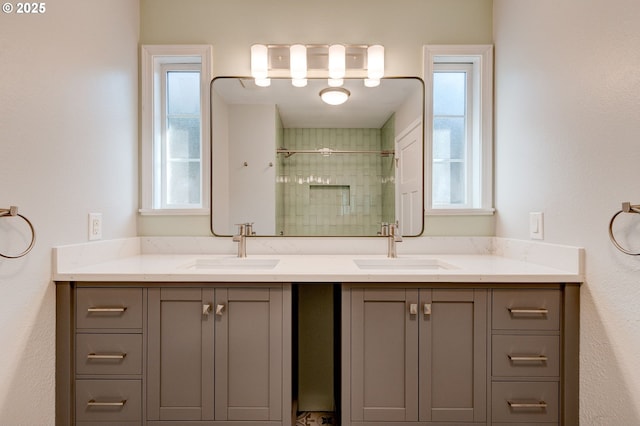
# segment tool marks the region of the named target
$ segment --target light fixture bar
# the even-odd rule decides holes
[[[269,78],[278,78],[289,77],[294,80],[294,85],[305,86],[307,78],[328,78],[328,85],[335,87],[343,85],[341,80],[345,78],[357,78],[368,79],[365,84],[372,87],[378,85],[380,80],[384,75],[384,47],[380,45],[359,45],[337,44],[325,45],[311,44],[307,45],[301,44],[286,45],[278,44],[256,44],[251,47],[251,68],[252,76],[257,79],[255,84],[269,85]]]

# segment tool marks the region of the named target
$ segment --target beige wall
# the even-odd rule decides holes
[[[27,256],[15,260],[0,259],[0,425],[50,426],[54,424],[55,320],[55,289],[51,279],[51,250],[53,246],[88,241],[88,212],[101,212],[103,216],[103,235],[105,239],[136,236],[138,139],[137,132],[138,106],[137,98],[139,3],[129,0],[57,0],[46,3],[46,12],[41,15],[0,14],[0,208],[16,205],[32,221],[37,233],[36,245]],[[18,251],[28,236],[26,230],[10,224],[11,219],[1,218],[0,223],[0,252]]]
[[[494,18],[496,61],[496,176],[497,236],[528,239],[528,212],[544,211],[545,241],[586,247],[586,282],[581,289],[580,414],[581,424],[587,426],[640,425],[640,308],[640,259],[622,254],[613,247],[607,235],[608,222],[624,200],[639,204],[640,124],[640,49],[640,3],[636,0],[518,0],[494,0]],[[621,241],[640,250],[640,217],[621,217],[617,227]]]
[[[422,76],[422,46],[426,44],[492,44],[492,0],[405,0],[399,1],[379,0],[324,0],[320,2],[303,2],[296,0],[262,1],[248,0],[141,0],[141,33],[140,40],[142,44],[175,44],[200,43],[214,45],[214,76],[229,75],[249,75],[249,47],[255,43],[331,43],[366,44],[379,43],[385,46],[387,76]],[[427,218],[426,234],[453,235],[494,235],[493,216],[474,217],[445,217]],[[192,234],[209,235],[209,227],[202,217],[167,217],[160,219],[148,216],[139,218],[138,227],[139,235],[181,235],[185,232]]]

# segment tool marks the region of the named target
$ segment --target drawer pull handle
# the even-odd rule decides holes
[[[222,316],[223,314],[224,308],[225,310],[225,305],[223,304],[217,304],[216,307],[215,314],[218,316]]]
[[[423,312],[425,316],[433,314],[432,313],[432,307],[430,303],[425,303],[423,307]]]
[[[128,400],[114,401],[113,402],[97,401],[92,399],[87,402],[87,406],[92,407],[121,407],[125,405],[127,401]]]
[[[127,354],[126,353],[112,354],[103,354],[89,353],[87,356],[88,359],[123,359],[125,358]]]
[[[413,303],[409,305],[409,311],[410,315],[417,315],[418,313],[418,305]]]
[[[529,314],[544,315],[548,314],[548,309],[544,308],[535,309],[519,308],[507,308],[511,314]]]
[[[212,305],[210,304],[203,304],[202,310],[202,314],[205,316],[208,316],[212,310]]]
[[[516,362],[546,362],[548,359],[548,357],[544,355],[518,356],[517,356],[509,354],[508,356],[509,360]]]
[[[86,310],[90,313],[101,313],[120,312],[125,312],[127,309],[127,307],[90,307]]]
[[[519,408],[526,409],[543,409],[547,408],[547,404],[545,401],[541,401],[536,403],[527,403],[523,402],[507,401],[509,407],[517,409]]]

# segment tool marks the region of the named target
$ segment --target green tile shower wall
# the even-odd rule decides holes
[[[375,154],[333,154],[329,156],[297,153],[287,158],[281,153],[277,162],[277,192],[282,195],[282,207],[277,216],[278,231],[285,235],[375,235],[384,217],[390,214],[382,199],[389,198],[389,188],[383,189],[386,183],[393,180],[393,159]],[[315,150],[321,148],[330,148],[336,150],[381,150],[384,130],[378,129],[302,129],[292,128],[283,130],[283,147],[292,150]]]

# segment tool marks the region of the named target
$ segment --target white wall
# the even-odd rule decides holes
[[[609,219],[619,208],[622,201],[640,202],[640,48],[640,3],[636,0],[494,0],[494,30],[496,61],[496,178],[497,236],[528,239],[528,212],[544,211],[545,241],[586,247],[587,279],[581,290],[581,382],[580,411],[582,425],[640,425],[640,280],[640,259],[619,253],[609,241],[607,232]],[[640,217],[636,217],[635,235],[627,235],[629,243],[640,249]]]
[[[229,157],[228,161],[229,201],[229,217],[231,221],[223,233],[227,235],[238,233],[236,223],[254,223],[253,231],[270,235],[275,234],[276,212],[275,200],[276,184],[276,127],[277,113],[275,105],[230,105],[229,110]],[[215,232],[222,233],[217,228]]]
[[[26,257],[15,260],[0,259],[0,411],[0,425],[54,425],[55,289],[51,279],[51,248],[56,245],[87,241],[88,212],[103,212],[104,239],[136,236],[135,214],[137,207],[137,111],[139,2],[128,0],[57,0],[46,3],[46,12],[41,15],[0,14],[0,208],[16,205],[33,223],[37,232],[36,246]],[[0,218],[0,251],[18,251],[28,232],[10,219]]]

